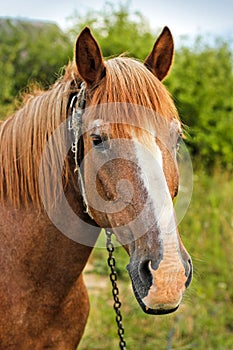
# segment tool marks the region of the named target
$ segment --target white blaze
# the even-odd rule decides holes
[[[172,200],[163,170],[162,152],[156,142],[152,140],[150,150],[143,147],[136,142],[135,145],[138,165],[142,171],[141,178],[148,193],[150,203],[152,203],[153,212],[149,212],[151,217],[155,219],[159,229],[158,238],[162,243],[163,247],[163,257],[156,271],[152,269],[151,264],[149,267],[153,278],[153,282],[148,294],[142,301],[150,308],[175,308],[179,303],[182,297],[184,289],[184,284],[186,279],[185,274],[185,270],[180,255],[175,215]],[[153,155],[153,161],[152,163],[151,151]],[[150,217],[147,214],[146,220]],[[151,211],[151,204],[149,210]]]
[[[175,241],[178,245],[178,241],[176,229],[176,222],[175,218],[173,205],[171,197],[166,180],[163,170],[163,164],[162,153],[158,145],[154,141],[153,145],[150,150],[142,146],[135,142],[135,146],[137,159],[137,163],[141,171],[141,180],[148,192],[149,200],[153,205],[154,215],[152,215],[156,220],[160,228],[161,232],[161,237],[164,241],[165,246],[168,241]]]

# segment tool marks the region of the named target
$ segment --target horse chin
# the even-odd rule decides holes
[[[143,302],[138,300],[139,303],[142,309],[146,314],[155,315],[163,315],[172,313],[176,311],[179,307],[179,305],[176,307],[172,309],[166,309],[160,308],[156,309],[152,309],[146,306]]]
[[[176,311],[179,307],[179,305],[178,304],[175,308],[167,309],[160,308],[154,309],[152,309],[145,305],[144,303],[138,294],[136,289],[133,283],[133,288],[135,296],[141,308],[146,314],[155,315],[164,315],[172,313]]]

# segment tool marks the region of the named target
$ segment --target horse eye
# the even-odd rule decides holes
[[[108,148],[106,143],[107,141],[107,139],[106,138],[102,138],[101,135],[95,134],[91,134],[92,142],[93,147],[96,149],[100,150],[104,150]]]
[[[97,146],[101,145],[102,141],[102,139],[100,135],[91,134],[93,135],[91,135],[92,139],[92,143],[94,147],[99,147]]]

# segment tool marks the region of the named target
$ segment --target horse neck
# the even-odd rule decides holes
[[[67,202],[67,208],[63,203],[55,209],[55,217],[51,216],[47,213],[44,212],[42,222],[45,221],[44,226],[45,230],[49,229],[51,248],[55,255],[54,261],[52,261],[55,269],[59,269],[61,265],[66,274],[71,274],[75,280],[82,273],[98,237],[100,229],[88,215],[85,211],[85,207],[82,195],[77,187],[74,187],[73,181],[70,180],[64,192]],[[60,261],[60,257],[62,257],[62,262]],[[56,254],[58,258],[57,262]]]
[[[32,207],[16,209],[7,206],[0,211],[0,246],[7,248],[2,251],[5,263],[11,265],[12,259],[16,258],[14,271],[18,278],[25,279],[25,272],[33,285],[45,286],[54,296],[60,293],[66,294],[74,283],[75,284],[82,272],[92,251],[92,246],[84,245],[78,242],[78,236],[85,233],[80,232],[82,227],[75,227],[71,222],[70,224],[77,237],[76,242],[65,235],[58,230],[43,211],[39,212]]]

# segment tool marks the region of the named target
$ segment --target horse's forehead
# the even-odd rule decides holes
[[[146,107],[146,106],[133,103],[125,102],[109,102],[105,103],[101,103],[96,105],[89,105],[87,109],[85,110],[84,121],[87,127],[91,127],[99,124],[103,125],[105,123],[116,123],[122,130],[121,123],[124,127],[126,125],[130,125],[134,127],[143,128],[151,131],[157,128],[163,129],[165,128],[169,128],[170,123],[173,119],[177,119],[172,112],[167,113],[163,114],[152,108]]]
[[[119,122],[108,121],[98,118],[91,122],[88,129],[92,132],[96,134],[102,134],[100,133],[109,134],[113,138],[136,138],[138,139],[152,136],[152,137],[164,142],[168,141],[168,139],[173,138],[173,135],[180,134],[182,133],[182,129],[181,124],[179,120],[175,118],[171,118],[170,120],[163,118],[157,119],[155,123],[155,121],[143,121],[143,118],[140,122],[135,120],[127,121],[123,120]]]

